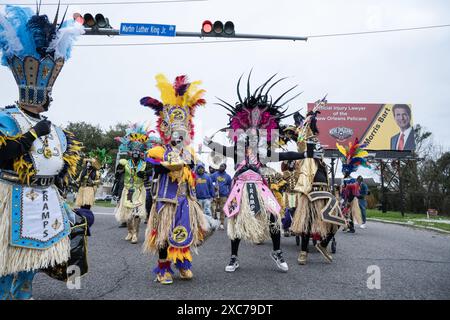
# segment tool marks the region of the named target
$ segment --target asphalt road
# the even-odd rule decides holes
[[[127,229],[120,229],[111,213],[113,209],[97,208],[96,220],[89,243],[90,272],[81,279],[81,288],[68,290],[65,283],[54,280],[43,274],[37,274],[34,284],[34,296],[35,300],[46,299],[257,299],[445,299],[450,299],[450,236],[427,230],[422,230],[397,225],[369,222],[366,230],[358,229],[356,234],[347,234],[339,231],[336,237],[338,244],[333,263],[326,263],[320,254],[311,245],[308,265],[299,266],[296,261],[299,250],[294,237],[282,238],[282,248],[290,269],[288,273],[280,273],[269,256],[272,248],[270,240],[261,245],[241,244],[239,255],[241,267],[234,273],[225,273],[224,268],[229,261],[230,245],[225,231],[216,231],[199,250],[199,255],[193,255],[194,280],[184,282],[176,276],[172,285],[164,286],[154,282],[152,271],[157,261],[156,257],[142,254],[142,246],[145,225],[141,225],[140,244],[133,245],[123,240]],[[380,274],[380,289],[368,289],[368,266],[379,266]]]

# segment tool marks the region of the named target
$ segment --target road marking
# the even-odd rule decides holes
[[[115,215],[115,213],[113,212],[99,212],[95,211],[94,214],[97,215]]]

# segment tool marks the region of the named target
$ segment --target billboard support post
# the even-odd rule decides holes
[[[334,195],[335,189],[335,160],[336,160],[335,158],[331,158],[331,190],[333,193]]]
[[[386,213],[387,212],[386,207],[386,191],[384,185],[384,164],[383,160],[380,159],[380,170],[381,194],[382,198],[381,201],[381,205],[382,213]]]
[[[400,200],[400,210],[403,218],[404,216],[404,198],[403,187],[401,171],[401,162],[400,158],[397,162],[398,166],[398,174],[399,182]]]

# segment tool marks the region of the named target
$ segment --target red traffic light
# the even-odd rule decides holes
[[[84,24],[84,20],[83,16],[79,13],[74,13],[73,15],[73,19],[77,22],[83,25]]]
[[[212,30],[213,26],[212,28],[212,22],[208,20],[205,20],[202,25],[202,33],[206,33],[209,34]]]

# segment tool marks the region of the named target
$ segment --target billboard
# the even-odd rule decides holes
[[[367,144],[367,149],[372,150],[384,150],[413,151],[415,148],[415,139],[414,135],[411,109],[411,105],[407,104],[367,104],[345,103],[329,103],[317,109],[321,112],[317,116],[317,123],[319,130],[319,139],[324,149],[336,149],[336,143],[347,145],[350,141],[353,142],[356,137],[361,141]],[[308,103],[308,112],[314,108],[314,103]]]

